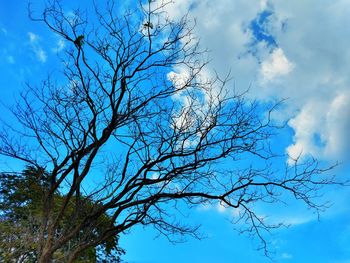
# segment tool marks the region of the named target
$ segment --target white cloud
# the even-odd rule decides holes
[[[294,64],[289,61],[286,57],[282,49],[280,48],[276,48],[267,59],[268,60],[263,61],[261,65],[260,72],[262,76],[262,81],[271,81],[279,77],[280,76],[286,75],[292,71],[294,67]]]
[[[31,32],[28,32],[29,41],[32,43],[34,43],[38,41],[38,35],[35,34]]]
[[[59,39],[57,42],[56,47],[52,50],[57,53],[61,51],[65,48],[65,43],[63,39]]]
[[[199,207],[198,205],[198,210],[201,211],[209,212],[210,211],[217,212],[221,214],[225,214],[229,216],[229,218],[233,218],[238,219],[241,215],[241,208],[233,208],[226,205],[222,202],[218,201],[215,203],[211,203],[207,202],[205,203],[201,203]]]
[[[177,19],[182,17],[183,15],[187,13],[192,3],[192,1],[186,0],[175,0],[177,1],[173,1],[172,4],[169,4],[165,6],[165,10],[171,18]],[[163,5],[164,1],[162,0],[155,0],[157,1],[152,1],[152,4],[153,8],[156,8],[162,5]]]
[[[177,68],[177,72],[172,71],[167,74],[167,76],[168,80],[172,82],[174,86],[177,90],[181,89],[186,86],[189,81],[190,75],[186,69],[182,68]],[[176,98],[182,94],[178,92],[178,93],[175,94]]]
[[[260,0],[260,9],[263,10],[267,8],[268,0]]]
[[[46,52],[42,49],[41,48],[37,49],[33,52],[35,52],[37,57],[39,61],[44,62],[42,63],[46,62],[47,58]]]
[[[252,84],[250,96],[263,100],[288,98],[284,110],[280,114],[285,120],[289,120],[290,127],[294,130],[294,141],[286,150],[293,156],[299,153],[305,156],[311,154],[318,158],[345,161],[350,150],[350,144],[347,132],[350,128],[349,100],[350,78],[348,71],[350,67],[350,50],[348,46],[350,39],[350,28],[343,26],[350,23],[350,6],[347,1],[341,0],[327,1],[321,5],[318,0],[302,1],[252,1],[242,0],[232,1],[226,0],[208,1],[181,0],[176,2],[174,6],[168,5],[169,16],[177,17],[189,10],[191,17],[195,17],[198,24],[194,33],[200,37],[202,46],[207,47],[211,50],[212,66],[219,74],[224,75],[231,70],[236,90],[245,90]],[[274,39],[277,46],[271,47],[267,41],[258,41],[251,26],[252,21],[256,19],[264,8],[269,10],[270,14],[263,27]]]
[[[348,139],[348,132],[350,129],[350,120],[349,116],[350,110],[350,92],[344,92],[332,98],[313,98],[305,105],[303,105],[301,110],[294,118],[289,121],[289,125],[295,130],[294,143],[287,148],[287,153],[294,159],[300,155],[309,154],[326,159],[344,159],[350,147],[350,143]]]
[[[276,213],[275,218],[275,222],[273,223],[282,223],[288,226],[296,226],[306,224],[317,220],[317,216],[313,214],[309,213],[302,213],[301,211],[297,211],[299,212],[296,212],[292,215],[284,214],[284,215]]]
[[[345,10],[350,11],[349,5],[342,1],[329,1],[327,5],[321,5],[316,1],[309,1],[305,2],[297,1],[285,3],[273,1],[275,16],[279,18],[274,21],[287,21],[284,30],[276,25],[272,26],[278,43],[295,65],[294,70],[280,83],[269,88],[264,87],[268,94],[281,98],[287,97],[291,99],[287,104],[290,111],[286,117],[291,119],[289,123],[295,132],[294,143],[287,148],[288,153],[295,156],[301,152],[304,156],[310,154],[318,158],[346,161],[350,145],[346,132],[350,126],[350,118],[349,95],[350,79],[346,71],[349,66],[350,53],[347,47],[350,31],[341,25],[350,22]]]
[[[217,211],[221,213],[224,213],[225,212],[227,208],[222,202],[218,202],[217,205]]]
[[[34,53],[36,57],[40,62],[45,63],[47,60],[47,55],[45,51],[41,46],[39,43],[40,39],[39,36],[31,32],[28,32],[28,36],[31,48]]]
[[[282,253],[281,258],[287,260],[288,259],[292,259],[293,257],[293,255],[288,253]]]

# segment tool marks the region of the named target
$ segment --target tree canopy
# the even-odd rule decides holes
[[[41,245],[39,235],[42,230],[43,211],[43,207],[49,188],[49,180],[50,176],[43,168],[27,167],[23,172],[14,174],[4,173],[0,175],[0,212],[0,260],[3,262],[38,262],[38,257],[39,249]],[[118,247],[118,236],[113,236],[98,247],[91,247],[80,254],[75,262],[120,262],[119,255],[124,251]],[[76,206],[77,199],[73,198],[68,205],[66,213],[56,231],[56,236],[69,225],[79,224],[79,214],[88,213],[95,205],[92,200],[82,197],[79,201],[79,213],[72,213]],[[52,259],[55,262],[61,262],[66,260],[71,248],[84,239],[93,239],[90,233],[85,233],[83,228],[73,239],[64,246],[54,252]],[[96,235],[107,227],[111,222],[111,218],[106,215],[100,217],[95,226],[91,226]],[[53,213],[57,215],[59,208],[63,203],[64,199],[64,195],[56,193],[54,197],[54,204]]]

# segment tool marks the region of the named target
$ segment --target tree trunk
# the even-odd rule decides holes
[[[43,253],[40,257],[38,261],[38,263],[50,263],[52,262],[52,258],[53,254],[52,255],[51,251],[43,251]]]
[[[40,254],[39,255],[38,263],[51,263],[53,258],[53,249],[52,251],[53,244],[53,240],[52,235],[48,234],[48,236],[46,242],[45,242],[42,250]]]

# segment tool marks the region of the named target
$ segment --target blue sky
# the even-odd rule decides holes
[[[337,161],[343,164],[334,171],[340,176],[349,178],[350,122],[350,51],[348,47],[350,36],[349,20],[350,4],[343,0],[323,1],[297,1],[219,0],[211,1],[175,0],[174,4],[169,6],[167,11],[172,18],[176,19],[190,10],[189,16],[197,20],[196,34],[201,40],[201,45],[210,49],[212,61],[209,67],[224,75],[231,69],[236,88],[243,90],[250,86],[249,98],[265,102],[289,98],[276,114],[276,120],[289,123],[273,144],[282,152],[286,152],[293,156],[300,154],[304,156],[312,155],[325,162],[331,163]],[[320,221],[309,211],[297,204],[261,209],[264,214],[268,214],[272,220],[282,220],[292,225],[286,229],[280,229],[267,236],[275,253],[274,258],[276,262],[350,263],[350,227],[349,190],[330,188],[324,197],[333,201],[333,206],[321,215]],[[228,221],[231,213],[216,206],[209,209],[196,209],[190,212],[189,222],[202,223],[202,230],[208,237],[200,241],[189,238],[186,243],[172,245],[163,237],[154,240],[156,233],[150,228],[144,229],[140,227],[131,230],[129,234],[121,237],[121,243],[127,252],[124,260],[137,263],[189,262],[219,263],[248,262],[272,262],[255,249],[257,244],[245,235],[239,235]],[[7,103],[12,102],[26,81],[35,82],[57,69],[58,61],[56,55],[64,46],[64,42],[51,34],[40,24],[29,21],[24,0],[0,1],[0,76],[1,101]],[[31,1],[36,4],[42,1]]]

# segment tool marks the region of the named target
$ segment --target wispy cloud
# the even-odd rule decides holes
[[[5,35],[9,34],[8,33],[7,29],[3,27],[0,26],[0,32]]]
[[[214,212],[227,215],[230,219],[238,219],[241,215],[241,208],[235,208],[229,207],[223,204],[223,203],[219,201],[215,203],[204,203],[197,207],[199,211],[208,212]]]
[[[293,258],[293,255],[285,252],[286,253],[282,253],[281,258],[285,260],[289,260]]]
[[[28,35],[30,46],[36,57],[40,62],[45,63],[47,60],[47,55],[45,51],[41,46],[39,42],[40,42],[40,39],[38,35],[31,32],[28,32]]]
[[[63,39],[59,39],[56,43],[56,46],[51,50],[56,53],[57,53],[61,51],[65,48],[65,41]]]
[[[34,44],[36,44],[36,43],[38,40],[38,36],[35,34],[31,32],[28,32],[29,41]]]
[[[11,64],[15,64],[15,60],[13,56],[11,55],[7,55],[6,58],[7,62]]]

